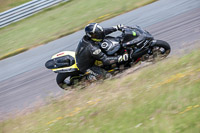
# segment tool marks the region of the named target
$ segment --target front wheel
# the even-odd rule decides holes
[[[170,46],[167,42],[160,40],[156,40],[156,41],[151,47],[151,54],[152,58],[154,61],[157,60],[161,60],[167,57],[171,51],[171,47]]]

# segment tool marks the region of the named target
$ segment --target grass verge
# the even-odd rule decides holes
[[[171,133],[177,132],[186,133],[195,133],[200,132],[200,96],[200,56],[199,54],[200,50],[198,50],[181,58],[171,58],[157,63],[141,69],[133,73],[129,74],[125,72],[124,76],[104,81],[103,83],[94,84],[87,88],[82,90],[77,90],[71,91],[70,95],[64,96],[60,99],[51,101],[51,103],[46,106],[39,108],[35,112],[4,121],[0,123],[0,129],[5,133],[9,132],[16,133],[30,132],[35,133],[41,132],[56,133],[66,132],[71,133],[100,133],[104,132],[113,133],[128,133],[132,132],[143,133],[150,133],[154,132]]]
[[[4,11],[8,10],[15,7],[30,1],[32,0],[0,0],[0,13]]]
[[[33,16],[0,29],[0,57],[1,57],[8,53],[20,48],[29,48],[43,44],[76,31],[81,29],[90,22],[99,22],[139,7],[150,3],[156,0],[116,0],[112,1],[106,0],[70,0],[70,1],[62,4],[58,6],[48,9]],[[120,22],[123,23],[123,20]]]
[[[0,60],[13,56],[26,51],[30,48],[20,48],[18,49],[17,49],[14,51],[8,53],[0,57]]]

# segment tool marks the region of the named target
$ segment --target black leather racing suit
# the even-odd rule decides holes
[[[104,65],[109,65],[118,62],[118,56],[108,56],[104,53],[101,50],[97,42],[92,41],[89,37],[85,36],[84,36],[79,43],[77,48],[76,51],[76,59],[77,65],[80,71],[84,73],[85,73],[87,69],[89,69],[94,65],[95,61],[95,60],[99,60],[103,62]],[[104,28],[104,34],[107,35],[113,32],[117,31],[116,28],[110,27],[112,28]]]

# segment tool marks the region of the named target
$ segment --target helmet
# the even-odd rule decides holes
[[[103,28],[97,23],[92,23],[88,24],[85,28],[85,32],[87,36],[91,38],[91,40],[95,41],[99,41],[98,42],[103,40],[105,36]]]

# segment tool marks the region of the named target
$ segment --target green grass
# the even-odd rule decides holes
[[[30,1],[32,0],[0,0],[0,13],[7,10],[15,7]]]
[[[1,57],[8,53],[13,53],[16,49],[23,48],[31,48],[43,44],[81,29],[87,24],[91,22],[99,22],[112,17],[139,7],[155,1],[156,0],[113,0],[115,1],[107,0],[70,0],[70,1],[55,7],[46,10],[35,15],[31,17],[10,25],[6,27],[0,29],[0,57]],[[123,23],[123,20],[120,21]]]
[[[141,133],[200,133],[200,89],[200,49],[194,52],[181,58],[173,57],[144,68],[141,68],[133,73],[129,74],[125,74],[121,77],[108,80],[98,83],[92,85],[87,88],[81,90],[77,89],[73,91],[68,95],[62,97],[57,100],[51,100],[50,104],[39,108],[34,112],[17,116],[16,118],[10,119],[0,123],[0,129],[5,133],[25,133],[29,132],[34,133],[46,133],[44,132],[53,133],[96,133],[133,133],[131,132]]]

